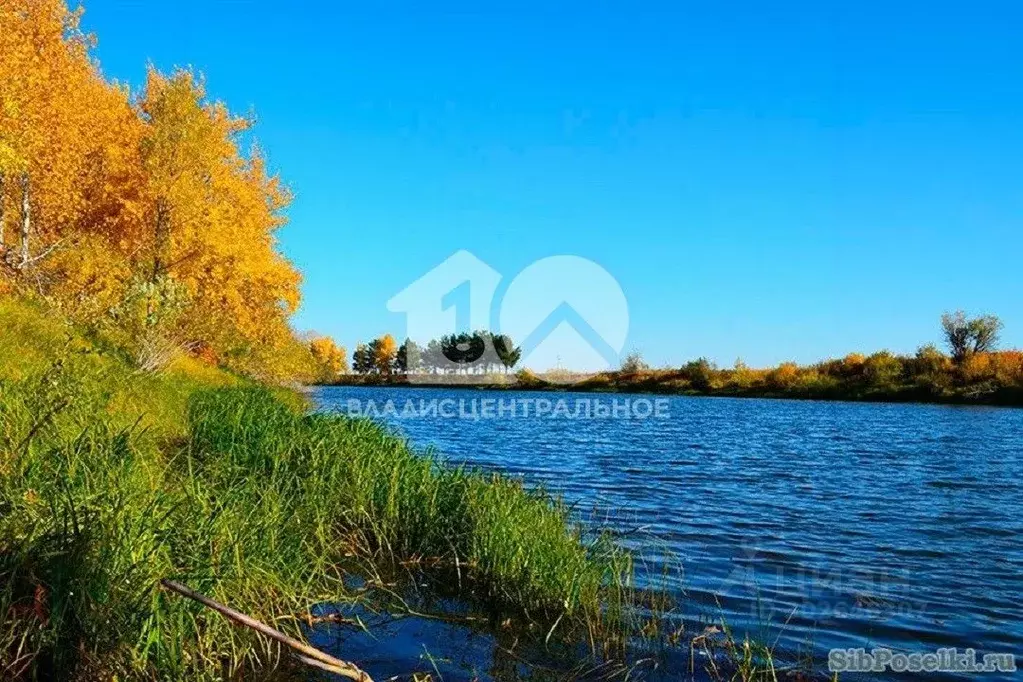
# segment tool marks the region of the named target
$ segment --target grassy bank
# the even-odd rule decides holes
[[[0,568],[0,677],[7,679],[221,679],[239,672],[272,669],[281,652],[193,604],[155,589],[159,578],[173,578],[299,636],[301,619],[317,604],[357,600],[344,583],[347,571],[378,571],[415,560],[459,567],[462,592],[500,612],[521,614],[538,623],[562,620],[606,642],[621,638],[630,597],[631,559],[605,540],[586,540],[561,503],[510,480],[440,466],[371,423],[306,413],[295,394],[257,386],[184,357],[160,375],[138,373],[104,339],[87,337],[32,305],[9,301],[0,304]]]

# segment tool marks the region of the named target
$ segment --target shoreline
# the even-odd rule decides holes
[[[368,388],[418,388],[436,390],[501,391],[602,394],[615,395],[654,395],[699,398],[719,398],[808,401],[850,403],[936,405],[978,407],[1023,408],[1023,390],[1002,389],[979,395],[956,393],[936,395],[918,387],[906,386],[893,391],[865,390],[861,393],[823,392],[804,391],[736,390],[726,388],[706,390],[659,385],[648,381],[620,384],[606,384],[594,385],[586,380],[574,383],[534,382],[520,382],[511,377],[506,381],[473,382],[469,381],[439,382],[368,376],[347,376],[336,382],[307,384],[303,388],[345,387]]]

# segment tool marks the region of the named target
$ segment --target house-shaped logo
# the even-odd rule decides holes
[[[449,334],[490,327],[493,301],[501,277],[499,273],[467,250],[459,250],[394,296],[386,304],[390,312],[405,313],[407,317],[407,337],[424,342]]]
[[[610,274],[594,262],[575,256],[554,256],[534,262],[513,279],[499,302],[495,299],[502,277],[497,271],[468,251],[462,250],[455,253],[390,299],[387,304],[388,311],[406,314],[407,337],[421,344],[453,335],[483,330],[506,335],[520,345],[522,366],[541,371],[562,367],[585,371],[599,371],[616,366],[626,339],[629,323],[628,307],[622,289]],[[491,344],[477,365],[485,368],[500,363]]]

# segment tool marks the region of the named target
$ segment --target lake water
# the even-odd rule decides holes
[[[647,410],[630,409],[630,417],[585,419],[575,413],[575,401],[656,400],[643,396],[432,389],[331,387],[313,393],[321,409],[345,411],[357,402],[364,412],[372,400],[383,419],[418,446],[436,448],[449,461],[514,475],[563,495],[587,522],[612,525],[655,575],[666,565],[672,568],[671,587],[680,595],[685,615],[699,624],[723,617],[736,629],[767,637],[789,652],[811,652],[823,668],[830,648],[885,646],[907,652],[926,652],[943,647],[1023,654],[1023,409],[683,397],[657,398],[660,416],[636,417]],[[484,418],[482,401],[533,401],[528,418],[521,407]],[[459,401],[462,416],[446,417],[420,408],[439,400]],[[540,397],[569,402],[573,411],[535,415]],[[382,410],[392,400],[398,414]],[[402,415],[411,400],[417,412]]]

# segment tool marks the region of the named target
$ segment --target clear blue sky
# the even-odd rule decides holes
[[[207,75],[209,90],[236,110],[258,114],[257,137],[296,195],[282,245],[304,274],[304,303],[295,325],[332,334],[345,344],[404,329],[403,318],[386,310],[387,299],[457,249],[467,248],[508,277],[544,255],[571,254],[595,260],[620,281],[633,317],[628,342],[656,365],[704,355],[729,366],[737,356],[752,364],[801,361],[884,347],[904,353],[938,337],[938,316],[947,308],[996,313],[1005,320],[1004,345],[1023,346],[1023,8],[1012,2],[929,2],[399,3],[89,0],[84,24],[99,37],[98,55],[106,74],[139,86],[148,61],[163,69],[190,64]]]

